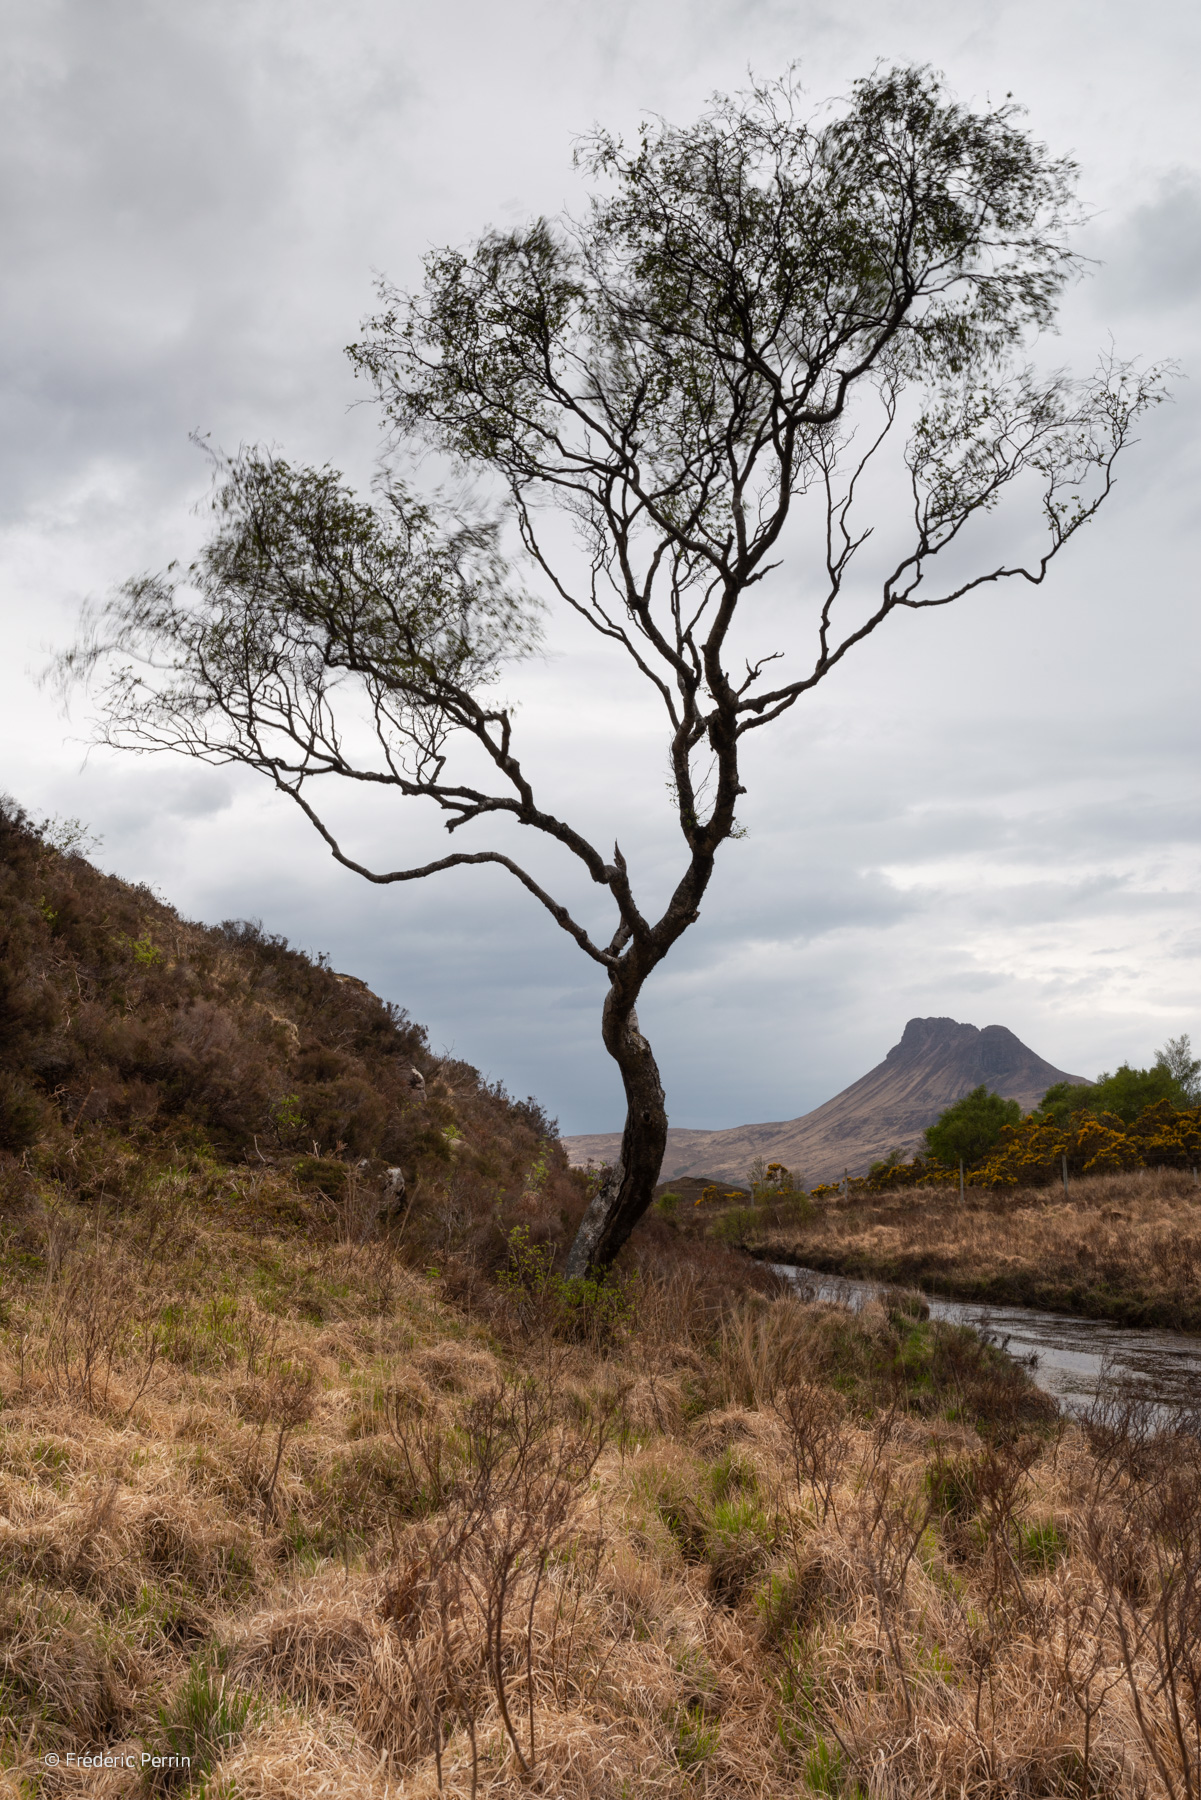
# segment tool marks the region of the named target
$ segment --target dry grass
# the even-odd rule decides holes
[[[1193,1438],[1148,1439],[1133,1417],[1065,1429],[1019,1370],[966,1334],[926,1323],[903,1293],[851,1315],[730,1283],[709,1252],[644,1268],[634,1324],[598,1350],[505,1325],[499,1304],[467,1314],[378,1243],[323,1245],[181,1218],[171,1254],[143,1254],[144,1221],[77,1217],[69,1208],[27,1223],[7,1265],[0,1486],[2,1794],[235,1797],[561,1795],[586,1800],[741,1800],[785,1793],[908,1798],[1187,1795],[1197,1792],[1192,1655],[1201,1616],[1201,1465]],[[142,1768],[141,1755],[191,1754],[191,1770]],[[81,1769],[66,1758],[104,1751],[135,1766]]]
[[[871,1203],[817,1207],[811,1218],[787,1231],[767,1230],[748,1238],[759,1253],[828,1271],[920,1286],[930,1291],[967,1299],[1036,1306],[1132,1324],[1201,1331],[1201,1191],[1188,1171],[1151,1170],[1073,1180],[1066,1198],[1061,1186],[985,1196],[970,1190],[965,1205],[954,1191],[919,1189],[880,1197]]]

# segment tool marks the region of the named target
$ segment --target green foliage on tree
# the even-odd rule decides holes
[[[1201,1058],[1193,1057],[1189,1033],[1184,1033],[1176,1038],[1169,1038],[1165,1046],[1156,1052],[1156,1066],[1164,1069],[1176,1079],[1190,1106],[1201,1102]]]
[[[1040,1114],[1063,1124],[1075,1112],[1092,1110],[1088,1102],[1090,1088],[1077,1083],[1062,1081],[1051,1086],[1044,1094],[1037,1109]]]
[[[953,1166],[961,1161],[968,1166],[981,1159],[999,1140],[1004,1126],[1017,1124],[1021,1117],[1021,1109],[1017,1101],[1006,1099],[980,1085],[943,1112],[936,1123],[926,1130],[925,1137],[929,1153],[944,1165]]]
[[[1182,1108],[1190,1104],[1188,1092],[1166,1063],[1158,1062],[1150,1069],[1136,1069],[1124,1061],[1113,1073],[1102,1073],[1090,1087],[1061,1081],[1048,1089],[1040,1104],[1039,1111],[1062,1125],[1075,1113],[1084,1111],[1094,1115],[1112,1114],[1129,1126],[1148,1108],[1165,1099],[1174,1107]]]

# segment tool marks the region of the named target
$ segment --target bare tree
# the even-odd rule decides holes
[[[337,476],[250,450],[220,465],[214,536],[191,569],[128,583],[62,663],[68,677],[105,663],[102,733],[110,743],[254,767],[302,809],[340,862],[375,883],[410,882],[465,863],[505,867],[608,976],[602,1037],[622,1076],[628,1109],[620,1156],[593,1200],[569,1257],[573,1274],[608,1266],[649,1204],[668,1125],[659,1072],[634,1010],[645,982],[696,918],[720,847],[736,830],[742,739],[779,719],[897,610],[944,606],[989,585],[1043,581],[1053,557],[1098,511],[1139,414],[1163,396],[1162,375],[1106,360],[1091,379],[1038,375],[1026,359],[1078,264],[1068,248],[1074,170],[1024,133],[1011,105],[976,113],[955,104],[929,70],[895,69],[860,80],[845,101],[805,120],[791,80],[714,101],[693,126],[645,125],[633,150],[600,131],[578,152],[596,187],[585,216],[545,220],[429,256],[419,293],[382,288],[382,310],[349,353],[383,405],[390,455],[373,504],[357,500]],[[543,597],[574,612],[629,661],[662,704],[682,860],[677,884],[658,918],[644,910],[619,847],[610,856],[541,803],[515,749],[513,709],[494,691],[505,663],[537,648],[540,604],[514,586],[501,549],[514,528]],[[612,901],[613,936],[596,938],[539,880],[501,849],[459,850],[417,868],[372,868],[343,849],[321,799],[339,779],[433,802],[450,831],[506,819],[554,842]],[[771,640],[740,651],[759,623],[740,604],[796,550],[793,514],[821,525],[820,546],[795,585],[795,617],[814,637],[799,659]],[[417,500],[396,474],[404,455],[432,449],[496,498],[488,523]],[[998,558],[992,513],[1008,498],[1021,506],[1022,555]],[[867,507],[896,527],[890,549],[874,533]],[[569,549],[545,520],[553,512],[575,528]]]

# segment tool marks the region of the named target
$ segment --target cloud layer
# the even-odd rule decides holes
[[[225,446],[264,440],[369,477],[376,427],[340,351],[371,304],[373,271],[411,281],[426,247],[578,199],[570,136],[599,118],[628,130],[649,110],[686,118],[712,89],[783,69],[799,52],[813,93],[838,93],[878,58],[934,62],[968,101],[1016,93],[1040,137],[1076,156],[1093,218],[1080,243],[1098,266],[1068,300],[1055,356],[1086,370],[1113,331],[1119,350],[1194,362],[1201,275],[1201,159],[1193,91],[1199,28],[1192,9],[1012,5],[822,6],[666,0],[635,6],[451,4],[422,10],[354,0],[338,8],[257,0],[166,8],[144,1],[41,0],[7,7],[2,122],[5,332],[0,337],[0,585],[5,651],[0,679],[5,786],[38,811],[85,816],[104,836],[103,862],[202,917],[254,916],[353,969],[429,1024],[434,1040],[543,1101],[573,1131],[618,1124],[619,1090],[597,1040],[601,977],[504,876],[461,870],[427,888],[374,892],[337,868],[273,797],[224,772],[83,753],[32,672],[68,634],[79,599],[192,548],[206,472],[187,435],[197,427]],[[1201,1024],[1201,928],[1198,924],[1197,403],[1186,381],[1145,430],[1107,514],[1042,590],[981,598],[955,613],[900,620],[751,755],[746,840],[730,846],[698,925],[648,993],[642,1020],[660,1051],[674,1124],[709,1127],[803,1112],[872,1065],[916,1012],[1007,1024],[1049,1060],[1087,1075]],[[520,676],[526,751],[547,793],[665,893],[675,869],[658,721],[615,664],[568,626],[552,622],[549,659]],[[441,843],[431,822],[355,803],[344,816],[356,844],[389,864]],[[564,872],[572,901],[596,905]]]

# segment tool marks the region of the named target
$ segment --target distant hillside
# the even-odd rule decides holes
[[[950,1104],[981,1084],[1031,1110],[1049,1086],[1061,1080],[1086,1085],[1086,1078],[1065,1073],[1037,1055],[1006,1028],[995,1024],[982,1029],[944,1017],[909,1020],[899,1041],[877,1067],[815,1110],[790,1121],[743,1125],[716,1131],[670,1129],[661,1178],[705,1175],[726,1180],[743,1180],[754,1157],[782,1162],[810,1183],[865,1171],[869,1163],[895,1146],[910,1150],[917,1145],[925,1128]],[[619,1151],[620,1133],[571,1136],[562,1140],[573,1164],[611,1161]]]

